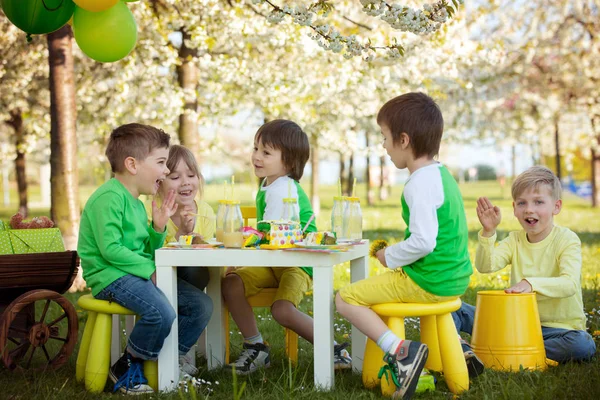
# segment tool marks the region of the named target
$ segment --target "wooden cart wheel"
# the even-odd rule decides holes
[[[18,297],[7,306],[1,316],[0,325],[0,351],[4,364],[11,370],[57,368],[66,362],[74,349],[78,334],[78,318],[74,307],[68,300],[56,292],[48,290],[32,290]],[[23,314],[28,315],[24,324]]]

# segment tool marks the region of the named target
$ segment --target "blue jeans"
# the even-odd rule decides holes
[[[586,331],[546,327],[542,326],[542,334],[547,358],[562,363],[569,361],[587,361],[596,353],[596,346],[592,337]],[[464,332],[472,335],[475,313],[475,307],[466,303],[462,303],[461,308],[452,314],[453,320],[458,332]]]
[[[156,360],[176,316],[174,311],[163,292],[150,281],[133,275],[126,275],[113,282],[94,297],[98,299],[112,301],[135,312],[139,317],[128,339],[128,351],[136,357],[148,360]],[[212,300],[203,292],[185,281],[178,279],[177,284],[178,305],[179,353],[185,355],[196,342],[208,323],[212,313]]]

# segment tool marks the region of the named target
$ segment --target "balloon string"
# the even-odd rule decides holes
[[[46,1],[44,0],[42,0],[43,5],[46,10],[49,11],[55,11],[62,7],[64,0],[61,0],[59,4],[59,5],[54,8],[50,8],[46,5]]]

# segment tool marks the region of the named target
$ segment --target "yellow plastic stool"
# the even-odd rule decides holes
[[[103,392],[107,379],[110,366],[110,360],[112,321],[112,315],[135,315],[135,313],[115,303],[96,299],[91,295],[83,295],[78,300],[78,305],[89,313],[81,342],[76,365],[76,380],[80,382],[85,380],[86,390],[95,393]],[[158,388],[158,365],[156,361],[145,361],[144,366],[144,372],[149,384],[156,392]]]
[[[468,371],[455,326],[450,313],[457,310],[461,307],[461,300],[457,299],[452,301],[436,303],[388,303],[375,305],[371,307],[387,324],[390,330],[400,338],[405,338],[404,317],[420,317],[421,342],[426,343],[429,349],[429,354],[425,367],[431,370],[443,372],[448,386],[452,393],[458,394],[469,389]],[[384,395],[391,395],[396,389],[391,379],[378,379],[378,372],[384,364],[383,357],[383,352],[372,340],[368,340],[365,351],[362,376],[364,386],[372,388],[380,384]]]
[[[248,301],[251,307],[270,307],[276,294],[277,288],[265,288],[255,295],[247,298]],[[285,328],[285,344],[286,354],[293,364],[297,364],[298,358],[298,334],[290,329]],[[230,361],[230,348],[229,325],[229,312],[226,306],[224,307],[225,319],[225,345],[226,351],[225,362],[227,365]]]
[[[531,369],[543,370],[547,368],[547,362],[536,297],[535,293],[506,294],[502,289],[497,291],[482,291],[478,292],[471,345],[473,350],[481,360],[486,367],[498,370],[519,371],[521,367]]]

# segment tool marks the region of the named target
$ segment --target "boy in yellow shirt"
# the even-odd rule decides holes
[[[549,359],[560,362],[589,360],[597,349],[592,338],[586,331],[586,318],[583,311],[581,284],[581,243],[577,235],[567,228],[553,225],[553,217],[561,211],[561,183],[551,170],[541,166],[533,166],[517,177],[512,186],[513,208],[515,216],[524,229],[512,233],[495,247],[496,229],[502,219],[500,209],[484,197],[478,199],[477,214],[483,228],[479,233],[479,242],[476,253],[475,266],[479,272],[488,273],[495,272],[511,264],[511,287],[504,291],[508,293],[536,293],[546,354]],[[452,315],[458,331],[472,333],[475,307],[465,303]],[[467,343],[462,344],[466,354],[470,349]]]

